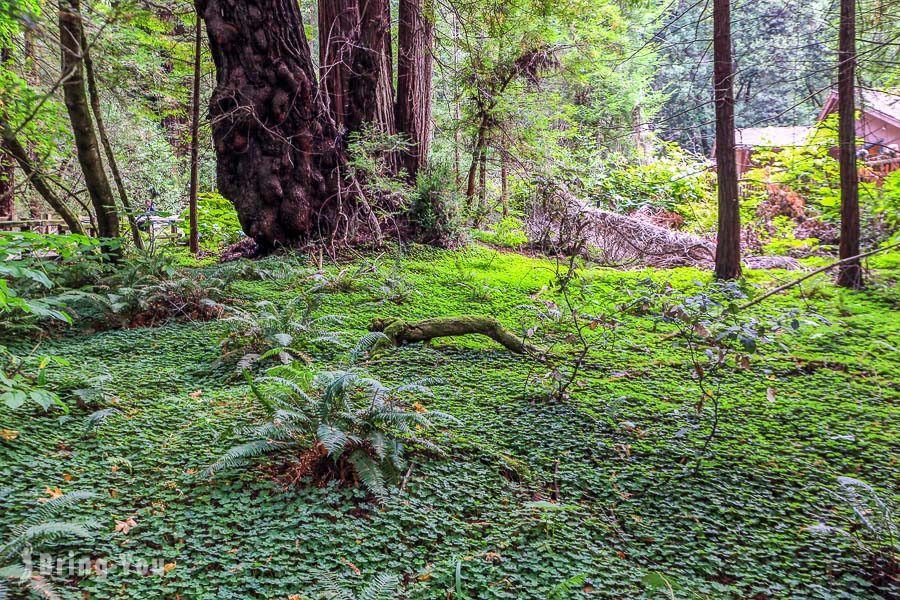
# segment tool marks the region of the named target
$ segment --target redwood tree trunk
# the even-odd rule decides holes
[[[390,37],[390,0],[318,0],[320,83],[326,93],[327,107],[340,132],[358,132],[365,123],[372,123],[381,132],[394,134],[392,63]]]
[[[335,229],[341,209],[340,168],[345,162],[343,140],[320,95],[298,6],[295,0],[197,0],[197,7],[206,24],[212,56],[216,65],[217,84],[210,101],[210,113],[216,152],[219,190],[235,204],[244,231],[266,250],[275,246],[329,236]]]
[[[84,175],[85,181],[96,215],[99,237],[112,238],[119,236],[119,221],[114,198],[103,164],[95,132],[91,111],[85,91],[82,41],[84,37],[79,0],[61,0],[59,7],[59,21],[64,97],[75,140],[78,159]]]
[[[397,131],[406,135],[411,145],[404,154],[402,162],[410,179],[414,181],[419,170],[427,166],[431,137],[431,102],[433,59],[432,54],[434,31],[432,0],[400,0],[399,7],[396,119]]]
[[[735,150],[733,79],[734,74],[732,57],[730,0],[714,0],[713,11],[714,42],[714,83],[716,114],[716,153],[718,192],[718,230],[715,265],[715,275],[717,279],[733,279],[741,277],[740,234],[740,223],[737,168]]]
[[[841,231],[839,249],[840,260],[856,256],[860,253],[860,223],[858,189],[858,174],[856,160],[855,99],[854,79],[855,75],[855,0],[841,0],[841,9],[839,39],[838,68],[839,152],[841,198]],[[862,271],[859,259],[842,264],[839,268],[837,282],[838,286],[856,289],[862,286]]]

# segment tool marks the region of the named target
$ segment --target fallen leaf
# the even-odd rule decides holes
[[[776,392],[774,388],[769,387],[767,390],[766,395],[767,393],[767,399],[770,403],[774,403],[776,399]]]
[[[118,533],[128,534],[130,530],[137,526],[137,523],[134,518],[130,517],[123,521],[116,520],[115,532]]]
[[[68,482],[73,480],[73,475],[69,473],[63,473],[63,479]]]
[[[1,438],[7,441],[13,441],[19,436],[19,432],[14,430],[6,429],[0,429],[0,438]]]
[[[176,568],[176,564],[175,562],[171,562],[169,563],[165,563],[163,567],[163,571],[166,573],[170,572]]]
[[[192,398],[197,398],[201,397],[203,393],[202,390],[197,390],[191,393],[188,395]]]
[[[63,495],[62,490],[58,487],[53,488],[47,487],[45,490],[49,497],[37,499],[39,503],[44,503],[48,502],[53,499],[57,498]]]
[[[482,557],[488,562],[492,562],[497,563],[502,562],[502,558],[499,553],[493,552],[486,552]]]
[[[424,405],[419,402],[415,402],[413,405],[413,409],[418,413],[423,413],[427,410],[424,406]]]

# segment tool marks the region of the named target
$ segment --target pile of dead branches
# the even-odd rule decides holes
[[[640,220],[594,207],[576,197],[563,183],[546,181],[541,184],[533,197],[526,225],[529,240],[538,248],[548,253],[561,254],[581,253],[604,265],[628,265],[667,268],[681,266],[712,267],[715,256],[715,244],[698,236],[675,231]]]

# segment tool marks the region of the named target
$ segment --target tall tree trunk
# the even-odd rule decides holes
[[[17,139],[12,128],[4,118],[0,117],[0,139],[2,139],[2,149],[9,153],[16,160],[27,179],[44,200],[63,220],[71,232],[84,235],[85,231],[78,217],[53,191],[51,187],[45,180],[43,176],[34,165],[28,151]]]
[[[202,48],[202,19],[198,12],[196,16],[195,33],[194,62],[191,119],[190,184],[189,199],[189,245],[191,253],[196,255],[199,251],[198,210],[199,178],[199,139],[200,105],[201,58]]]
[[[411,145],[403,155],[403,164],[410,180],[414,181],[419,170],[427,166],[431,137],[431,106],[433,61],[432,52],[434,33],[433,0],[400,0],[399,6],[396,120],[397,131],[406,135]]]
[[[476,139],[472,157],[472,161],[468,172],[466,193],[467,201],[470,205],[474,199],[476,192],[476,180],[478,164],[486,142],[488,117],[483,117],[476,135]]]
[[[96,81],[94,67],[87,41],[83,38],[82,45],[83,59],[91,107],[99,136],[107,161],[115,183],[121,204],[125,211],[135,246],[142,250],[144,246],[136,220],[135,214],[126,190],[103,119],[99,91]]]
[[[15,220],[15,158],[4,148],[0,146],[0,220]],[[10,48],[4,46],[0,51],[0,65],[4,65],[11,60],[12,53]]]
[[[860,222],[858,188],[858,174],[856,160],[855,91],[855,0],[841,0],[839,39],[838,66],[839,152],[841,199],[841,231],[839,249],[839,256],[841,260],[858,255],[860,251]],[[862,271],[859,259],[840,265],[837,280],[838,286],[856,289],[863,287]]]
[[[275,246],[330,236],[338,226],[344,196],[341,192],[340,171],[346,160],[343,140],[320,95],[300,14],[296,0],[197,0],[197,7],[206,24],[212,56],[216,65],[217,84],[209,103],[216,152],[219,190],[235,204],[243,230],[266,250]]]
[[[509,194],[507,157],[505,149],[501,149],[500,154],[501,193],[502,216],[505,218],[509,216],[510,195]]]
[[[318,0],[320,83],[326,94],[328,109],[339,131],[346,133],[359,131],[365,123],[373,123],[378,131],[390,134],[394,133],[393,95],[393,79],[390,36],[390,0]]]
[[[59,22],[62,63],[64,97],[76,144],[77,154],[96,216],[99,236],[103,238],[114,238],[119,236],[119,221],[113,194],[105,172],[95,133],[91,111],[85,91],[82,41],[84,37],[79,0],[60,0],[59,11]]]
[[[737,172],[735,148],[733,80],[734,76],[731,35],[730,0],[714,0],[713,9],[714,45],[714,84],[716,111],[716,151],[718,194],[718,230],[715,265],[715,275],[717,279],[735,279],[741,276],[740,222]]]

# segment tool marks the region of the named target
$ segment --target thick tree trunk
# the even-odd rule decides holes
[[[718,189],[718,230],[715,267],[716,279],[734,279],[741,277],[740,250],[740,223],[737,170],[735,148],[733,82],[734,71],[733,66],[731,34],[730,0],[714,0],[713,11],[714,43],[714,84],[716,112],[716,154]]]
[[[331,235],[338,226],[338,216],[342,213],[341,168],[345,161],[344,142],[320,95],[296,0],[198,0],[197,7],[206,24],[212,56],[216,64],[217,84],[209,104],[216,151],[219,190],[235,204],[244,231],[266,250],[276,245],[307,241]]]
[[[434,29],[433,0],[400,0],[399,7],[396,121],[397,132],[404,133],[411,145],[403,155],[403,164],[410,180],[414,181],[419,170],[427,166],[431,137],[431,106],[433,61],[432,52]]]
[[[189,194],[189,245],[191,253],[196,255],[199,251],[198,210],[199,178],[199,134],[200,112],[200,90],[201,68],[202,38],[201,16],[197,13],[195,30],[194,64],[191,115],[190,187]]]
[[[372,123],[379,132],[394,134],[393,93],[393,79],[390,36],[390,0],[318,0],[320,83],[326,93],[327,107],[341,133],[359,131],[365,123]]]
[[[855,0],[841,0],[838,64],[839,154],[841,197],[841,231],[839,249],[839,258],[844,259],[858,255],[860,246],[860,223],[858,189],[858,175],[856,159],[855,96]],[[862,286],[862,271],[859,259],[840,264],[837,280],[838,286],[856,289]]]
[[[127,218],[132,235],[133,242],[137,248],[142,250],[144,246],[136,220],[134,210],[130,202],[113,150],[103,119],[99,91],[96,81],[95,73],[87,41],[83,38],[82,43],[84,64],[91,107],[102,146],[117,189],[118,194]]]
[[[69,208],[53,191],[42,175],[33,164],[28,151],[16,138],[13,130],[4,119],[0,117],[0,139],[2,139],[2,149],[14,157],[27,179],[44,200],[64,221],[72,233],[85,234],[84,229],[76,214],[72,212]]]
[[[103,238],[113,238],[119,236],[119,221],[113,194],[104,169],[91,115],[91,111],[85,91],[82,41],[84,36],[79,0],[61,0],[59,7],[59,20],[64,96],[76,144],[77,154],[96,216],[99,236]]]

